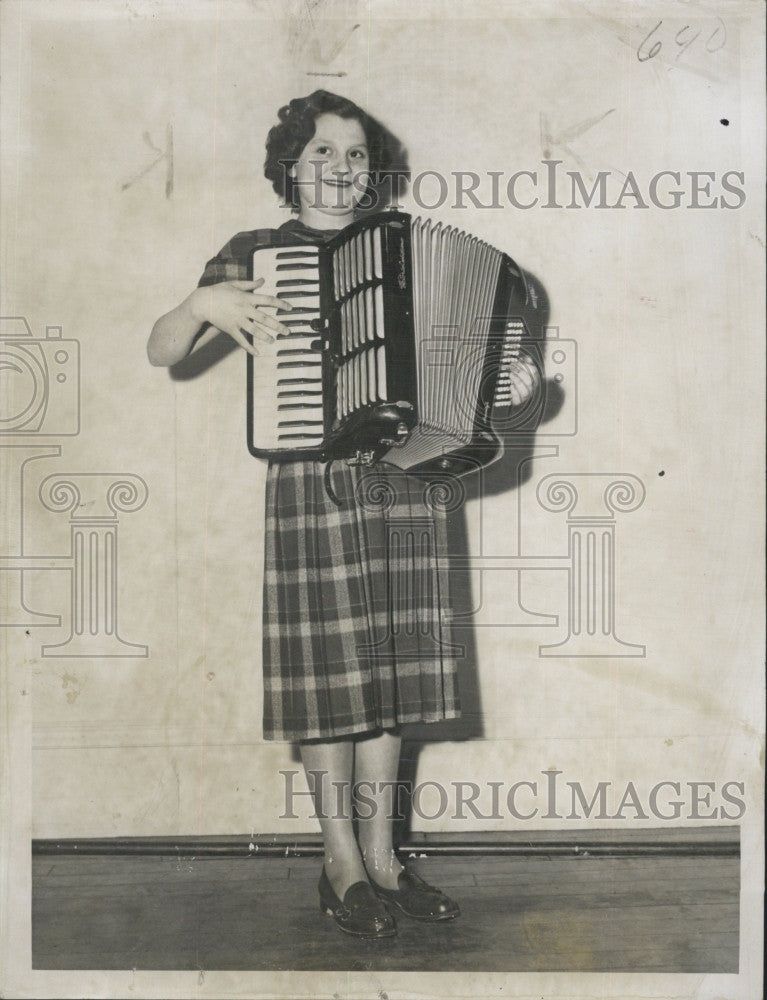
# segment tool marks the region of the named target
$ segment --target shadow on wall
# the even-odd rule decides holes
[[[220,332],[207,343],[181,361],[169,368],[169,373],[172,380],[180,382],[190,381],[200,376],[237,350],[241,350],[238,344],[226,334]],[[245,375],[243,366],[243,411],[244,409],[244,397]],[[200,333],[201,337],[205,330]]]

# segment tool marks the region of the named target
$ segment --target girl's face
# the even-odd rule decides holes
[[[355,118],[346,119],[330,113],[318,115],[315,124],[315,134],[305,147],[290,172],[298,188],[300,204],[299,218],[305,225],[319,229],[342,229],[353,220],[355,207],[363,196],[368,184],[369,159],[366,136],[361,123]]]

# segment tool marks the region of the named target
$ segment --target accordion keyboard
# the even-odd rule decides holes
[[[258,273],[254,277],[264,277],[264,283],[256,292],[287,299],[293,307],[292,311],[278,312],[275,317],[291,332],[277,335],[273,344],[256,343],[260,355],[253,360],[253,424],[262,448],[316,448],[323,440],[323,392],[321,339],[310,323],[320,318],[319,265],[317,248],[310,246],[266,247],[257,254]]]

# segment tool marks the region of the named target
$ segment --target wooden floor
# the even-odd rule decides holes
[[[415,869],[458,901],[463,911],[458,920],[429,925],[398,918],[398,937],[380,941],[357,940],[341,933],[330,918],[319,913],[316,885],[321,865],[318,858],[211,858],[42,855],[33,858],[33,967],[40,969],[270,970],[612,971],[737,973],[738,969],[739,859],[731,856],[581,857],[430,857],[413,862]]]

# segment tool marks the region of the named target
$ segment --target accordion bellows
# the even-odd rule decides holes
[[[397,212],[388,212],[353,223],[328,243],[256,248],[249,273],[266,280],[258,291],[289,300],[293,308],[277,315],[290,332],[268,345],[259,344],[259,357],[248,356],[248,446],[253,456],[276,459],[344,459],[367,464],[381,459],[406,471],[462,474],[496,459],[503,449],[492,429],[493,408],[509,404],[510,371],[526,329],[520,316],[527,296],[523,273],[507,255],[467,233]]]

